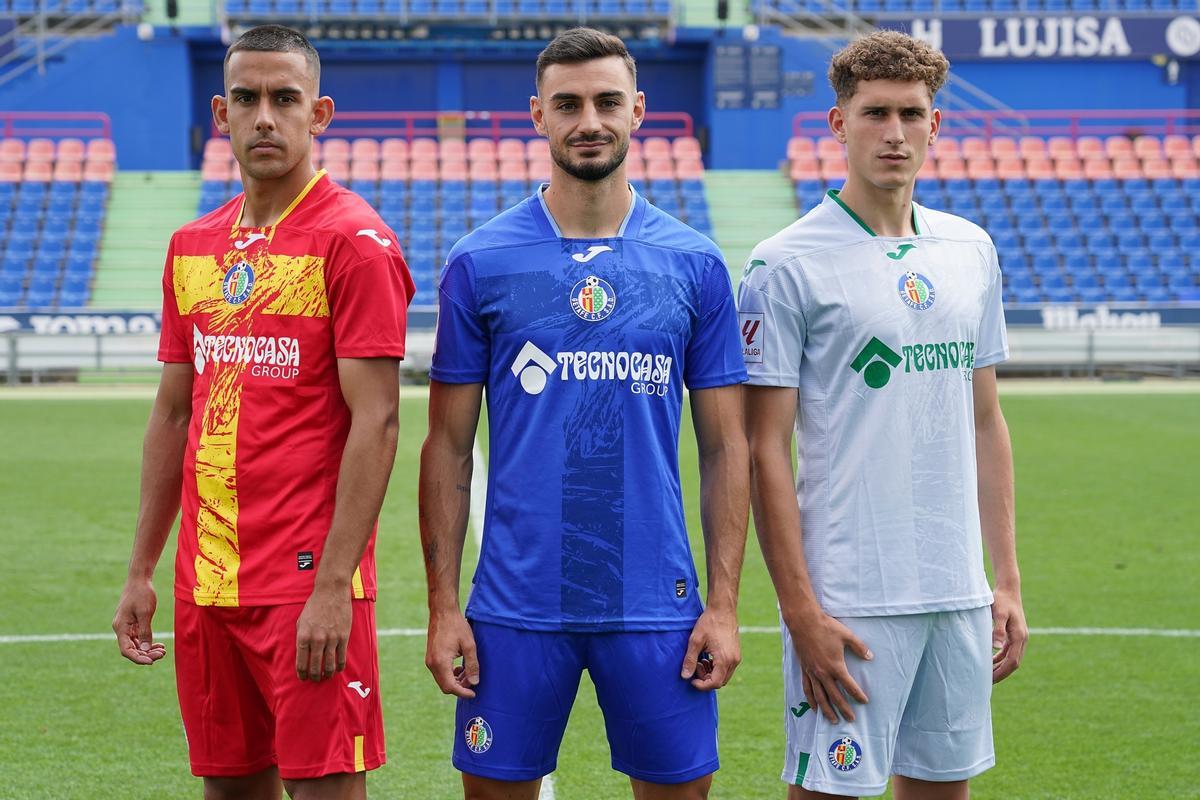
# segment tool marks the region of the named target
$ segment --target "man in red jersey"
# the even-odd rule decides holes
[[[246,193],[178,231],[171,240],[165,267],[163,323],[159,356],[165,367],[145,438],[139,514],[129,573],[113,622],[122,655],[137,664],[152,664],[166,654],[150,631],[156,600],[151,578],[176,513],[182,505],[175,583],[177,685],[193,774],[203,776],[205,798],[279,798],[284,787],[292,798],[364,798],[365,772],[385,762],[374,622],[374,531],[397,444],[398,360],[403,356],[406,311],[413,287],[394,235],[364,201],[311,167],[312,137],[327,129],[334,102],[319,95],[319,56],[301,33],[271,24],[249,30],[230,47],[225,60],[225,94],[211,101],[217,127],[230,137]]]

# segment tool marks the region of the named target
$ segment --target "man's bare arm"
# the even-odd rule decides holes
[[[797,408],[797,390],[793,388],[746,386],[746,418],[750,455],[751,499],[760,546],[778,596],[783,620],[791,633],[803,672],[803,690],[806,698],[833,723],[839,714],[851,721],[855,716],[846,695],[863,704],[868,698],[847,671],[844,651],[847,646],[861,658],[872,658],[869,649],[850,630],[822,610],[812,588],[802,544],[800,511],[796,500],[791,456],[792,434]]]
[[[999,404],[995,367],[973,370],[973,395],[975,414],[978,495],[982,533],[992,564],[995,582],[993,607],[993,645],[998,651],[993,660],[993,682],[1000,682],[1019,667],[1028,639],[1028,631],[1023,609],[1015,540],[1014,476],[1009,432]]]
[[[315,578],[313,590],[297,622],[297,674],[301,679],[322,680],[344,669],[352,619],[351,582],[377,521],[395,457],[398,432],[399,374],[396,358],[337,359],[340,388],[350,412],[351,422],[340,465],[333,517]]]
[[[429,403],[429,431],[422,450],[419,484],[419,522],[428,586],[429,626],[427,641],[426,665],[443,692],[463,697],[474,697],[473,687],[479,683],[479,666],[472,632],[460,608],[459,595],[462,556],[469,515],[474,442],[482,402],[483,384],[449,384],[431,380]],[[455,668],[454,660],[463,656],[463,666]]]
[[[707,607],[693,630],[681,673],[687,678],[697,672],[697,658],[703,651],[711,655],[711,673],[706,666],[693,681],[694,687],[704,690],[720,688],[729,681],[740,660],[736,610],[748,521],[748,457],[742,418],[742,386],[734,385],[693,391],[690,400],[699,456],[702,529],[705,541],[707,572]]]
[[[126,581],[112,624],[121,654],[136,664],[149,665],[165,656],[165,645],[153,642],[152,620],[156,607],[156,596],[152,581],[154,572],[180,507],[183,478],[183,463],[192,411],[192,384],[194,372],[191,364],[169,363],[164,365],[156,398],[147,425],[143,446],[139,508],[134,540]]]

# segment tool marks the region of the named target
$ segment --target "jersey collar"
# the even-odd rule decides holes
[[[533,204],[534,216],[539,228],[544,235],[561,239],[565,238],[547,206],[544,196],[544,192],[548,187],[549,183],[542,183],[535,194],[537,202]],[[629,209],[618,230],[615,238],[622,238],[628,236],[636,236],[645,212],[645,200],[632,186],[628,184],[631,195],[631,201]]]
[[[285,209],[276,221],[262,229],[268,231],[268,239],[273,238],[275,230],[296,208],[310,193],[327,173],[326,169],[320,169],[316,173]],[[234,221],[231,235],[236,235],[240,229],[244,211],[245,199],[244,193]]]
[[[852,222],[860,231],[873,238],[878,238],[876,233],[847,205],[841,200],[839,190],[829,189],[821,204],[837,210],[837,213]],[[912,223],[915,236],[922,236],[922,229],[917,204],[912,202]],[[911,237],[885,237],[889,238],[913,238]]]

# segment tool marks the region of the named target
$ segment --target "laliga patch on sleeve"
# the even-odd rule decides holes
[[[740,331],[743,350],[743,356],[745,363],[763,363],[763,352],[765,325],[764,314],[756,312],[739,312]]]

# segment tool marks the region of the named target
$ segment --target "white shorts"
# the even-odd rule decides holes
[[[831,723],[808,703],[803,693],[802,674],[789,631],[783,626],[783,666],[785,687],[787,747],[782,780],[813,791],[850,796],[872,796],[884,793],[891,773],[926,781],[960,781],[984,772],[995,763],[990,712],[991,680],[991,609],[986,606],[967,610],[878,617],[839,618],[874,652],[872,661],[864,661],[846,649],[848,671],[870,699],[865,706],[850,700],[856,721]]]

